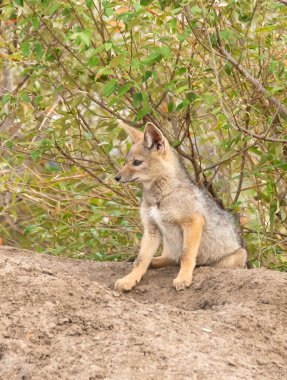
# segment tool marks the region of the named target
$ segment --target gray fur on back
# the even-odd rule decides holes
[[[203,215],[205,221],[202,238],[197,257],[197,265],[211,265],[220,259],[234,252],[242,246],[239,230],[236,224],[234,217],[226,211],[222,210],[212,198],[204,191],[191,182],[187,175],[181,167],[178,161],[174,161],[177,169],[171,176],[170,173],[163,173],[155,183],[149,188],[143,188],[143,198],[141,208],[141,215],[143,222],[146,226],[151,225],[159,229],[163,239],[163,255],[168,256],[177,261],[180,259],[183,243],[183,235],[182,230],[177,221],[195,213]]]

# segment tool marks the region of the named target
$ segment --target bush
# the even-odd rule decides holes
[[[1,138],[2,142],[1,181],[1,235],[6,243],[50,253],[101,260],[112,260],[133,257],[141,234],[138,211],[140,191],[136,186],[118,186],[113,179],[129,147],[126,135],[117,125],[117,118],[141,129],[148,120],[159,126],[183,160],[199,185],[206,186],[213,196],[240,217],[253,266],[263,265],[282,270],[286,269],[286,213],[287,126],[286,91],[287,75],[285,2],[262,1],[254,3],[234,0],[228,2],[186,1],[93,1],[3,0],[2,17],[1,68],[2,72]]]

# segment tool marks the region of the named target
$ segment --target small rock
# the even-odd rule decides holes
[[[136,288],[136,292],[139,293],[144,293],[148,292],[148,286],[140,286]]]
[[[202,331],[209,333],[213,333],[211,332],[213,331],[207,328],[202,328]]]

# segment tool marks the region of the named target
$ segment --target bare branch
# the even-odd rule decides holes
[[[219,34],[217,32],[219,46],[218,47],[219,52],[228,60],[237,71],[249,81],[258,92],[267,97],[268,102],[273,105],[277,107],[278,111],[283,117],[287,119],[287,110],[286,108],[279,100],[272,96],[269,96],[267,91],[262,84],[247,71],[241,64],[237,62],[233,56],[228,52],[226,50],[222,44],[219,38]]]

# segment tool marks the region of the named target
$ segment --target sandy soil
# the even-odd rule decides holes
[[[178,268],[150,270],[142,282],[134,291],[123,295],[112,290],[114,281],[129,271],[131,263],[101,263],[60,259],[48,256],[2,247],[0,251],[0,379],[42,379],[144,379],[221,379],[287,379],[287,274],[265,270],[230,270],[206,268],[196,269],[192,288],[178,294],[170,286]]]

